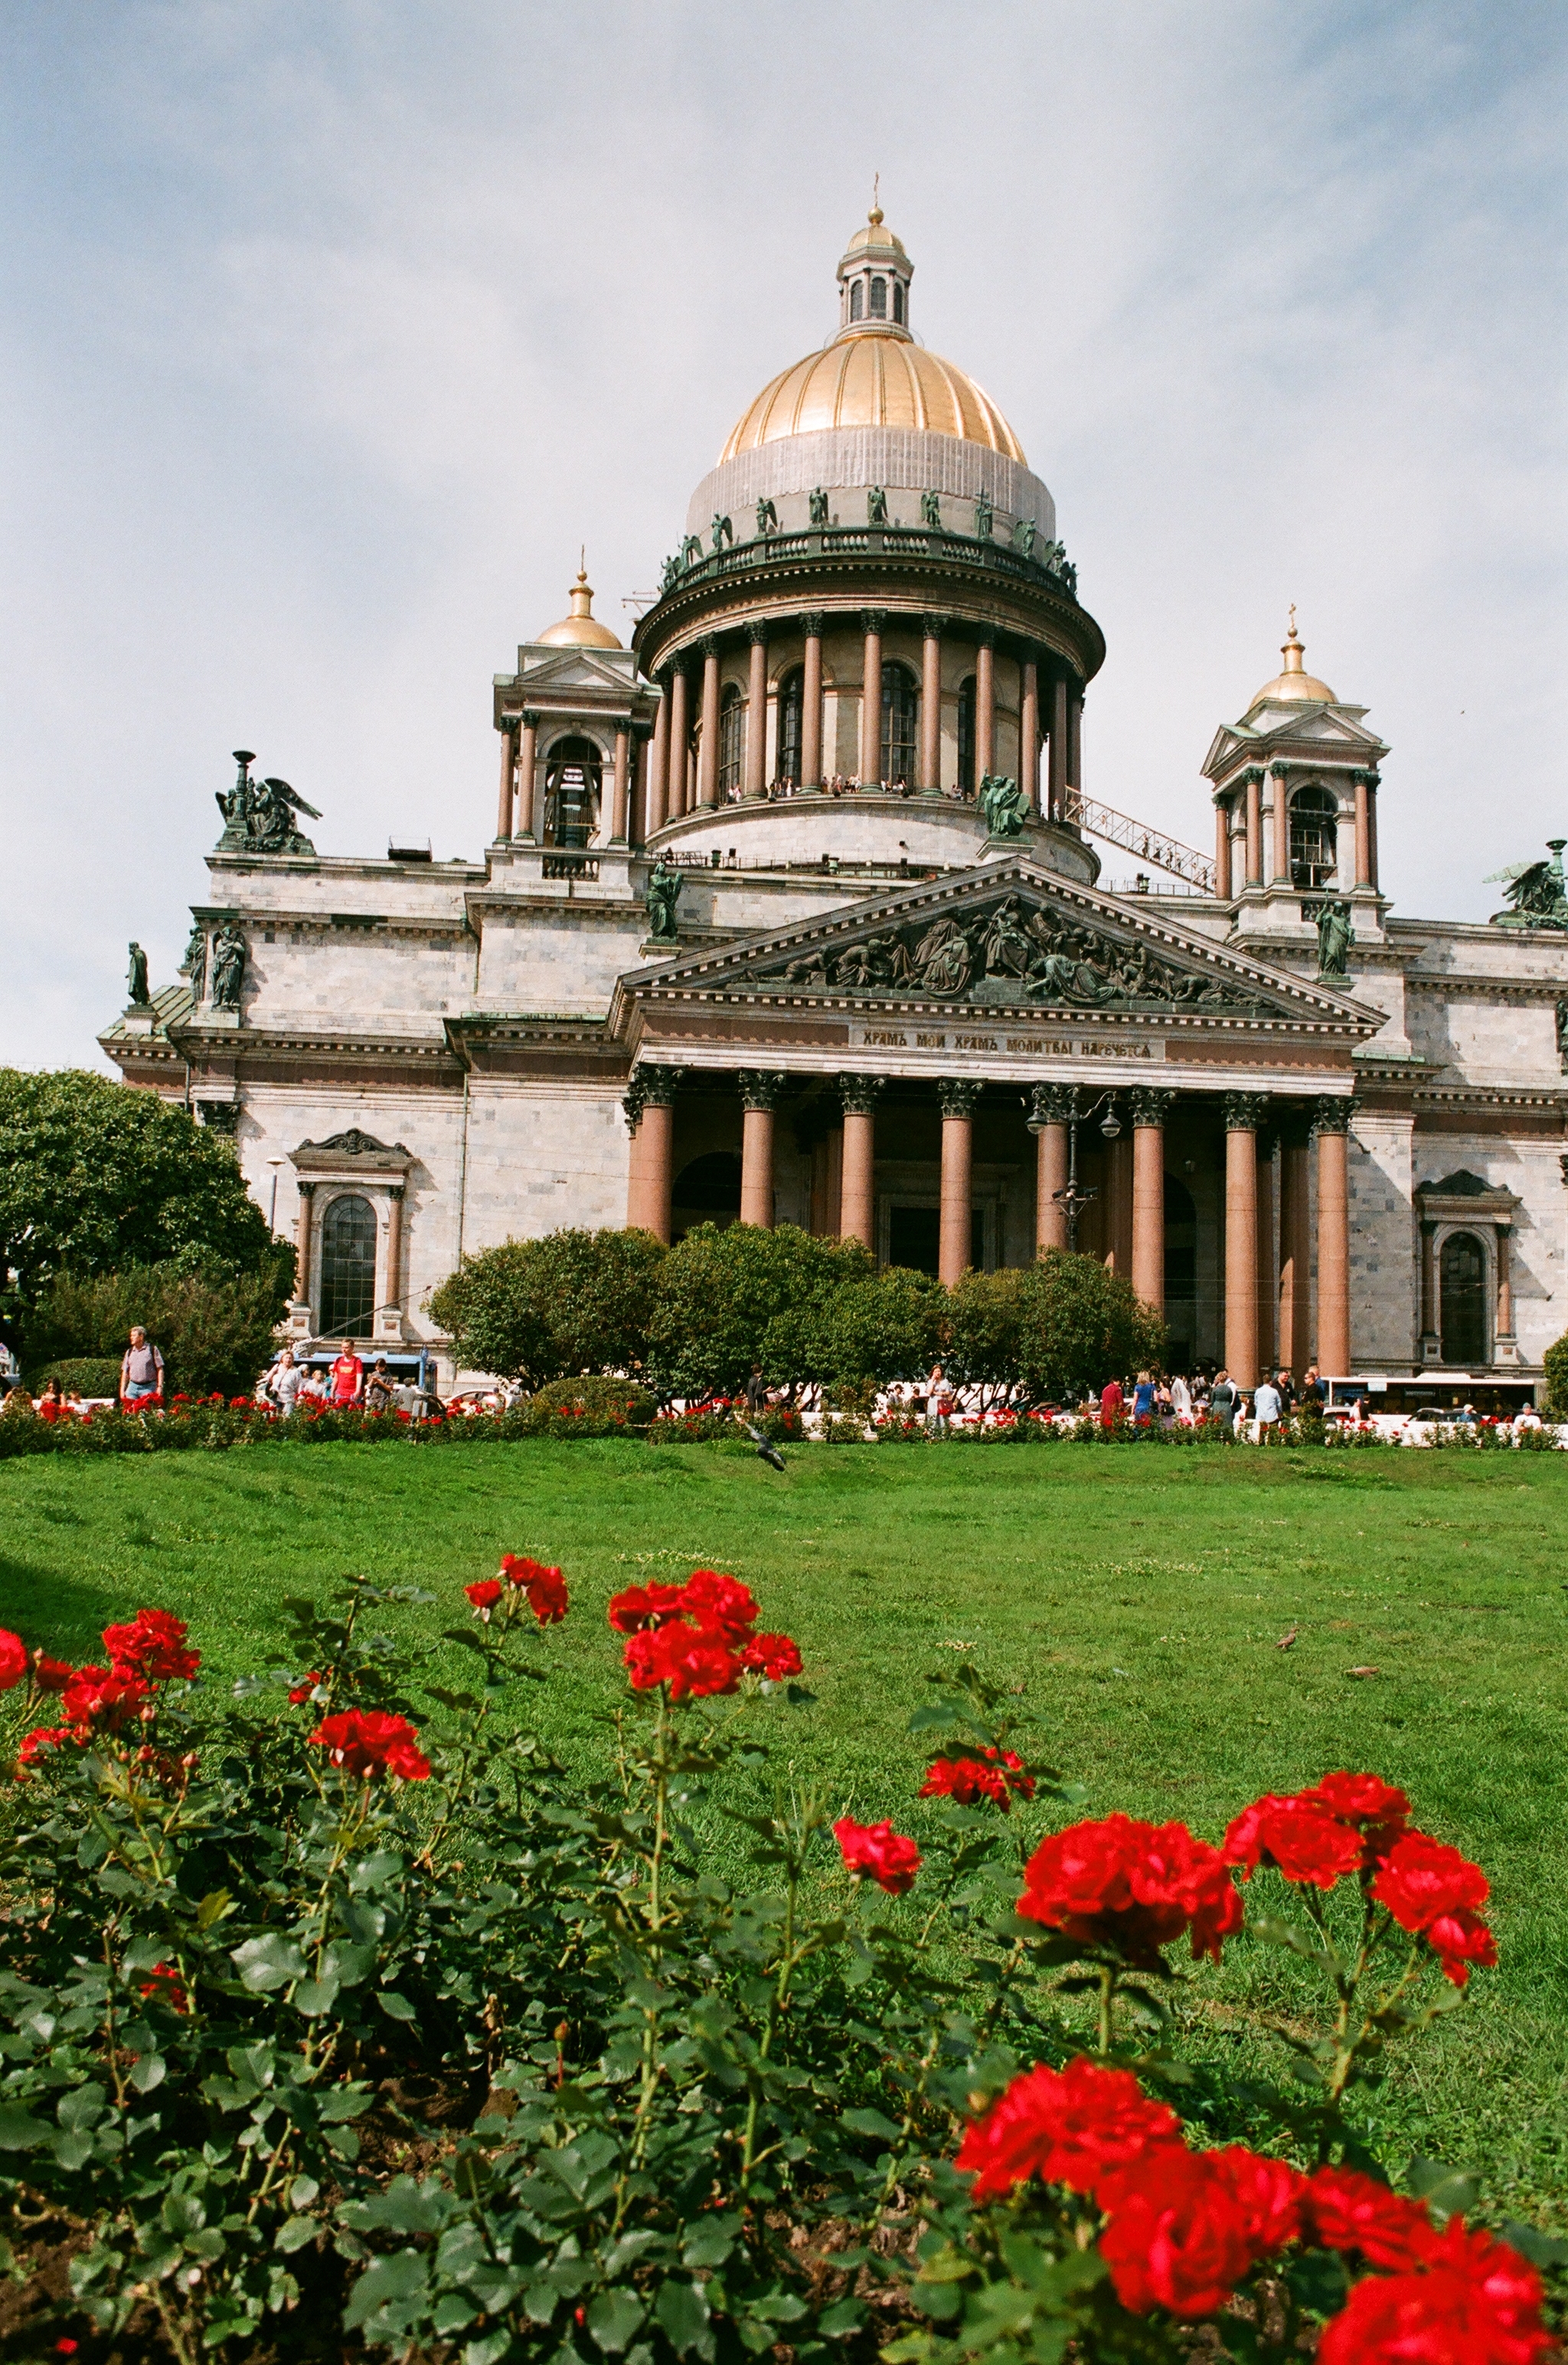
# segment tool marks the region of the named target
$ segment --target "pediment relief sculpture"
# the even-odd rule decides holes
[[[962,998],[972,1003],[1002,1004],[1027,1000],[1048,1005],[1092,1008],[1153,1007],[1257,1014],[1262,1005],[1258,994],[1205,970],[1183,968],[1152,952],[1144,942],[1123,942],[1058,910],[1010,893],[987,903],[891,926],[839,948],[822,945],[757,970],[756,980],[813,991]]]

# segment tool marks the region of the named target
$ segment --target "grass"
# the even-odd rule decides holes
[[[1210,1839],[1257,1792],[1298,1788],[1334,1766],[1370,1767],[1408,1788],[1422,1825],[1486,1865],[1503,1966],[1476,1978],[1473,2002],[1394,2058],[1378,2124],[1391,2163],[1414,2151],[1483,2169],[1491,2201],[1518,2214],[1562,2218],[1568,2164],[1568,1921],[1561,1841],[1568,1719],[1562,1538],[1568,1465],[1550,1456],[1227,1454],[1137,1449],[875,1449],[796,1452],[780,1478],[743,1451],[541,1444],[415,1453],[350,1446],[79,1463],[37,1458],[0,1464],[0,1619],[60,1654],[90,1655],[103,1623],[149,1602],[186,1615],[213,1670],[232,1676],[281,1657],[279,1600],[356,1570],[438,1590],[442,1602],[397,1616],[431,1643],[501,1549],[531,1552],[566,1568],[575,1612],[545,1642],[554,1679],[529,1705],[561,1751],[584,1757],[600,1745],[594,1719],[620,1692],[603,1602],[622,1584],[712,1564],[743,1575],[764,1604],[765,1624],[797,1634],[818,1705],[789,1728],[790,1764],[843,1808],[920,1833],[918,1749],[902,1729],[927,1670],[969,1658],[1023,1686],[1055,1760],[1090,1790],[1085,1812],[1180,1816]],[[1291,2000],[1281,1958],[1244,1941],[1183,1990],[1193,2040],[1214,2058],[1258,2068],[1260,2014]]]

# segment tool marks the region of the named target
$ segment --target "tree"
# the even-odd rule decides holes
[[[980,1384],[983,1391],[1009,1392],[1017,1384],[1022,1368],[1026,1271],[1008,1268],[989,1273],[971,1270],[964,1273],[950,1293],[947,1362],[949,1376],[960,1384]]]
[[[1545,1411],[1557,1421],[1568,1420],[1568,1331],[1545,1352],[1544,1366],[1546,1398]]]
[[[820,1335],[815,1317],[836,1289],[872,1275],[870,1253],[857,1241],[817,1239],[796,1227],[696,1226],[668,1254],[662,1268],[650,1337],[650,1366],[666,1392],[689,1397],[737,1393],[756,1363],[777,1384],[822,1375],[802,1366],[802,1357],[813,1361]]]
[[[943,1350],[947,1307],[947,1295],[934,1276],[892,1266],[881,1272],[843,1283],[816,1313],[812,1322],[814,1369],[810,1374],[836,1386],[877,1386],[923,1376]]]
[[[1163,1365],[1166,1332],[1162,1319],[1135,1295],[1129,1282],[1091,1257],[1051,1249],[1034,1266],[1019,1272],[1019,1379],[1033,1402],[1073,1403],[1100,1389],[1109,1377]]]
[[[657,1278],[667,1251],[653,1234],[643,1230],[564,1229],[539,1239],[510,1241],[471,1256],[431,1296],[431,1314],[452,1337],[463,1362],[478,1371],[539,1386],[557,1378],[640,1371],[645,1362]]]
[[[35,1305],[62,1272],[84,1278],[162,1262],[189,1249],[208,1252],[232,1272],[271,1270],[274,1244],[262,1212],[251,1199],[230,1146],[221,1136],[198,1126],[186,1111],[156,1096],[82,1070],[38,1074],[0,1069],[0,1311],[15,1322]]]
[[[294,1272],[292,1254],[279,1242],[280,1253],[252,1272],[232,1272],[209,1255],[191,1250],[158,1265],[130,1265],[114,1273],[82,1280],[72,1274],[60,1275],[22,1324],[23,1362],[31,1374],[68,1360],[95,1356],[111,1357],[117,1368],[133,1324],[141,1324],[165,1357],[165,1391],[196,1395],[248,1394],[273,1354],[275,1328],[286,1307]]]

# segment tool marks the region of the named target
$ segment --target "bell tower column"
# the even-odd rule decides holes
[[[994,633],[983,628],[978,636],[976,651],[975,753],[975,786],[977,795],[981,779],[994,770],[995,725]]]
[[[935,793],[941,788],[941,643],[945,619],[928,614],[923,621],[923,648],[919,765],[916,787],[921,792]]]
[[[881,611],[868,610],[862,612],[864,645],[858,778],[862,785],[879,784],[881,776],[882,640],[884,616]]]
[[[516,835],[520,840],[532,843],[534,839],[535,779],[537,766],[537,745],[540,717],[537,712],[526,711],[521,715],[521,726],[519,739]]]
[[[808,612],[801,617],[804,639],[801,773],[800,786],[804,789],[820,789],[823,779],[823,615],[819,612]]]
[[[1026,659],[1020,665],[1020,789],[1032,815],[1040,811],[1038,667],[1034,659]]]
[[[698,768],[697,805],[706,809],[716,805],[720,725],[720,664],[717,639],[708,634],[700,644],[703,659],[703,667]]]

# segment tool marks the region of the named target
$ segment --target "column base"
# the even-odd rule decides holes
[[[313,1328],[313,1314],[311,1306],[307,1303],[297,1301],[289,1305],[286,1320],[290,1339],[307,1339],[311,1335]]]
[[[1516,1368],[1521,1363],[1522,1359],[1515,1333],[1498,1334],[1495,1340],[1494,1363]]]
[[[377,1310],[374,1325],[374,1337],[376,1342],[401,1343],[404,1336],[402,1308],[396,1306],[386,1306]]]
[[[1422,1333],[1418,1344],[1419,1359],[1423,1364],[1436,1365],[1440,1361],[1440,1341],[1435,1334]]]

